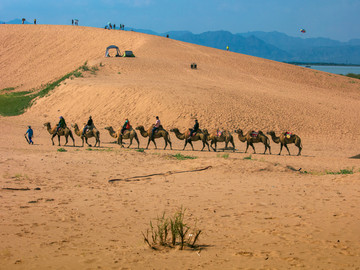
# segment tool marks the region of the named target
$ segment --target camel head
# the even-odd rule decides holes
[[[107,126],[109,127],[105,127],[104,129],[110,131],[114,131],[112,126]]]
[[[243,132],[240,128],[235,130],[234,129],[234,133],[236,133],[242,135],[243,133]]]
[[[174,128],[170,129],[170,132],[179,132],[179,129],[177,128]]]
[[[141,126],[137,126],[136,129],[137,130],[141,130],[139,131],[144,130],[145,130],[144,127],[145,126],[139,125]]]
[[[275,137],[275,132],[271,130],[271,131],[266,132],[267,134],[273,136],[274,135]]]
[[[47,122],[43,124],[45,127],[50,127],[50,122]]]

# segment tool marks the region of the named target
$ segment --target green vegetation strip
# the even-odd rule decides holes
[[[5,116],[14,116],[22,114],[25,110],[31,106],[34,99],[39,97],[40,98],[46,96],[50,91],[59,86],[61,82],[71,77],[71,76],[78,77],[82,77],[82,73],[79,71],[85,71],[90,70],[94,72],[99,69],[96,67],[91,68],[87,67],[87,61],[85,64],[79,68],[67,74],[60,79],[46,85],[45,88],[36,93],[32,93],[31,91],[16,92],[10,93],[5,93],[3,92],[11,91],[15,89],[14,87],[10,87],[0,90],[0,115]]]

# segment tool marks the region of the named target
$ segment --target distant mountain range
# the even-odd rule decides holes
[[[165,36],[169,35],[170,38],[177,40],[224,50],[229,46],[229,50],[235,52],[282,62],[322,63],[347,64],[355,64],[360,65],[360,39],[353,39],[347,42],[342,42],[326,38],[306,38],[292,37],[280,32],[264,32],[258,31],[243,33],[233,34],[227,31],[211,31],[198,34],[194,34],[188,31],[172,31],[164,33],[158,33],[150,30],[142,29],[137,29],[126,27],[125,30],[131,30],[152,35]],[[21,19],[16,19],[5,23],[8,24],[22,24]]]
[[[134,29],[134,31],[155,35],[168,36],[173,39],[196,44],[225,50],[228,45],[231,51],[283,62],[321,63],[346,64],[353,64],[360,65],[360,39],[353,39],[347,42],[342,42],[326,38],[306,38],[292,37],[280,32],[264,32],[258,31],[245,33],[233,34],[227,31],[216,31],[206,32],[199,34],[194,34],[188,31],[172,31],[160,34],[150,30],[138,29]]]

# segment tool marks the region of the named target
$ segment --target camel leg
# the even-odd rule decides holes
[[[138,150],[139,148],[139,143],[140,145],[139,140],[137,136],[135,136],[135,140],[137,141],[138,145]]]
[[[184,145],[183,150],[185,150],[187,143],[188,143],[186,138],[185,137],[185,141]]]
[[[233,146],[233,152],[235,152],[235,146],[233,138],[232,137],[230,141]]]
[[[209,152],[210,150],[209,145],[207,141],[205,139],[205,144],[207,145],[208,149]]]
[[[58,134],[53,134],[51,138],[52,144],[53,146],[54,144],[53,138]]]
[[[151,140],[150,137],[149,137],[146,149],[148,149],[148,145],[149,146]]]
[[[284,145],[288,152],[290,156],[291,155],[289,150],[287,144]]]
[[[280,146],[280,151],[278,155],[281,155],[282,150],[283,146],[282,142]]]
[[[70,137],[72,138],[73,142],[73,146],[75,146],[75,141],[73,136],[70,132]]]
[[[216,148],[213,147],[214,141],[212,140],[210,145],[214,152],[215,151],[216,153]]]
[[[68,142],[68,136],[65,135],[66,142],[65,142],[64,146],[66,146]]]
[[[192,143],[191,140],[189,142],[192,148],[192,151],[194,151],[194,148]]]
[[[152,141],[154,144],[155,145],[155,149],[157,149],[157,146],[154,138],[153,137]],[[166,146],[165,147],[166,149]]]
[[[295,144],[299,149],[299,151],[297,155],[299,155],[297,156],[301,155],[301,149],[302,151],[301,143],[300,139],[298,140],[296,140]]]
[[[58,146],[60,146],[60,135],[58,135],[58,144],[59,142]]]
[[[170,136],[167,136],[167,140],[170,146],[171,151],[172,149],[172,143],[170,139]]]
[[[131,144],[132,146],[133,137],[130,137],[130,142],[128,147],[126,148],[130,148]]]
[[[166,137],[164,137],[165,145],[164,150],[165,150],[168,144],[168,138]]]
[[[254,146],[252,142],[250,142],[250,145],[253,149],[255,155],[256,153]]]

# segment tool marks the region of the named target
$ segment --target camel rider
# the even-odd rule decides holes
[[[199,131],[199,124],[197,119],[195,119],[195,123],[193,129],[190,129],[190,135],[188,140],[191,141],[191,136],[192,138],[193,134]]]
[[[90,116],[87,123],[84,128],[82,134],[84,136],[87,129],[91,130],[93,127],[93,121],[91,116]]]
[[[156,131],[157,130],[160,128],[161,123],[158,116],[156,116],[156,121],[153,127],[151,135],[151,139],[153,139],[154,135],[154,134]]]
[[[61,127],[62,129],[66,128],[66,124],[65,120],[61,115],[60,118],[57,128],[56,132],[58,132],[60,129]]]
[[[128,119],[127,118],[121,130],[121,134],[123,135],[125,130],[129,130],[130,128],[130,123]]]

